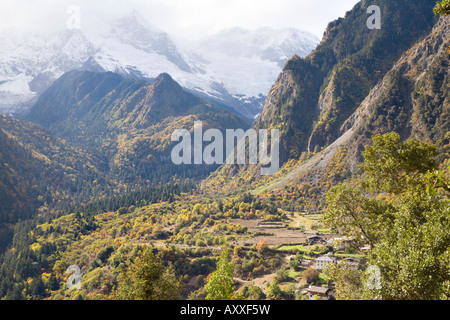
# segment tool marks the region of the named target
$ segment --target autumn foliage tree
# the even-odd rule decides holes
[[[439,2],[438,1],[434,9],[434,13],[439,15],[446,16],[450,15],[450,0],[443,0]]]
[[[123,273],[114,298],[118,300],[178,300],[181,292],[181,284],[175,275],[172,267],[167,268],[163,264],[152,252],[150,249],[146,249],[141,256],[137,258],[133,264],[129,266],[128,270]]]
[[[217,265],[217,269],[211,275],[205,287],[208,294],[206,297],[206,300],[232,300],[234,291],[233,285],[234,283],[233,276],[234,268],[234,264],[229,261],[229,251],[227,247],[224,247],[222,250],[219,261]]]
[[[443,171],[438,171],[436,161],[437,149],[434,145],[414,140],[402,141],[397,133],[374,136],[372,146],[367,146],[364,154],[365,160],[361,167],[364,171],[359,188],[349,187],[343,184],[331,189],[327,196],[328,208],[324,219],[334,230],[354,239],[361,239],[361,245],[369,244],[371,248],[368,254],[368,264],[379,268],[381,276],[380,287],[374,289],[367,286],[366,275],[362,276],[363,293],[361,297],[371,299],[400,300],[446,299],[450,298],[450,235],[448,231],[450,227],[450,217],[449,184]],[[348,277],[349,273],[335,272],[331,277],[336,283],[347,282],[342,276]],[[359,282],[353,279],[352,284]]]

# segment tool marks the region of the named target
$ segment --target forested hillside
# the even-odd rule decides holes
[[[52,214],[75,206],[121,195],[125,192],[135,192],[167,182],[182,182],[190,178],[201,179],[217,167],[204,165],[190,166],[175,166],[170,159],[172,132],[177,129],[192,130],[194,121],[204,121],[205,127],[246,129],[248,125],[237,116],[223,109],[205,104],[200,99],[184,91],[168,74],[163,74],[151,84],[143,80],[128,80],[116,74],[73,71],[63,76],[39,100],[27,118],[41,125],[1,115],[0,120],[0,216],[2,249],[7,246],[12,235],[12,226],[20,220],[33,218],[38,215]]]
[[[197,179],[205,177],[218,166],[175,166],[170,160],[171,151],[174,144],[171,140],[172,133],[178,129],[186,129],[192,132],[195,121],[202,121],[205,128],[216,128],[223,131],[226,129],[245,129],[249,126],[238,116],[224,109],[207,104],[199,98],[185,91],[167,74],[162,74],[151,83],[143,80],[125,79],[118,75],[110,73],[95,73],[74,71],[64,75],[46,92],[40,98],[27,117],[28,120],[41,124],[56,135],[74,144],[99,153],[105,158],[108,165],[108,174],[115,179],[123,181],[132,186],[150,185],[152,183],[164,183],[180,179],[193,178]]]
[[[9,226],[20,220],[32,218],[39,213],[44,214],[57,209],[65,208],[69,205],[91,200],[93,194],[100,196],[120,191],[120,185],[110,181],[104,173],[105,163],[99,157],[72,146],[36,125],[5,116],[0,114],[0,218],[1,231],[7,230]],[[5,238],[2,244],[8,243]]]

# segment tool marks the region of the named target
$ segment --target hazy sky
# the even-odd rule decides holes
[[[46,0],[0,0],[0,30],[13,26],[27,26],[35,31],[50,24],[59,27],[64,26],[69,15],[65,12],[70,5],[77,5],[81,10],[81,21],[103,17],[112,17],[135,9],[151,23],[163,30],[177,36],[189,39],[195,39],[221,30],[225,28],[237,26],[249,29],[255,29],[261,27],[271,27],[276,28],[293,27],[309,31],[321,38],[328,22],[342,16],[356,4],[359,0],[209,0]]]

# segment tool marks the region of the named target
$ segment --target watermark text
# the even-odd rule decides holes
[[[199,165],[203,164],[210,165],[216,164],[220,165],[225,164],[232,165],[234,164],[243,165],[247,164],[252,165],[262,164],[261,175],[273,175],[278,172],[280,163],[279,158],[279,130],[275,129],[271,130],[270,135],[270,151],[269,148],[269,131],[265,129],[257,130],[251,129],[246,131],[239,129],[235,130],[231,129],[226,130],[226,138],[219,129],[210,129],[204,132],[201,120],[194,123],[193,138],[189,131],[185,129],[178,129],[172,135],[172,142],[179,142],[172,150],[171,157],[172,161],[175,165],[179,165],[183,164],[188,165]],[[204,147],[203,142],[210,143]]]

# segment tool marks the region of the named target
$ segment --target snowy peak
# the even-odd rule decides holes
[[[278,63],[282,67],[286,61],[296,54],[303,58],[308,54],[316,47],[320,40],[313,34],[292,28],[276,29],[266,27],[252,31],[241,28],[233,28],[227,29],[206,38],[200,42],[199,47],[206,51],[219,52],[230,57],[249,58],[259,57],[264,60]]]
[[[25,36],[10,29],[11,34],[4,34],[0,39],[0,47],[5,48],[0,53],[0,112],[8,114],[24,114],[36,100],[39,95],[43,92],[58,78],[67,71],[81,68],[86,61],[97,53],[98,49],[78,30],[67,30],[57,33],[53,33],[46,35],[31,34]]]
[[[135,48],[135,49],[149,53],[155,53],[165,57],[174,64],[181,70],[187,72],[191,71],[189,66],[182,57],[176,45],[171,39],[168,34],[155,27],[146,21],[138,12],[134,10],[130,13],[121,17],[112,23],[110,38],[112,40],[118,41],[123,44],[127,44]]]
[[[185,89],[219,105],[233,108],[246,117],[252,120],[262,109],[265,98],[275,80],[280,73],[285,62],[295,54],[304,56],[314,49],[320,40],[308,33],[294,29],[283,29],[279,30],[264,28],[253,31],[238,28],[228,29],[197,42],[175,41],[166,33],[145,20],[136,10],[110,21],[97,21],[91,24],[84,24],[81,30],[64,30],[35,33],[11,29],[0,34],[0,65],[0,112],[21,116],[26,114],[42,93],[57,79],[70,70],[109,71],[133,78],[152,79],[163,73],[167,73]]]
[[[136,10],[132,10],[131,12],[123,16],[116,20],[116,24],[121,24],[127,27],[140,27],[157,32],[163,33],[163,31],[159,29],[148,21]]]

